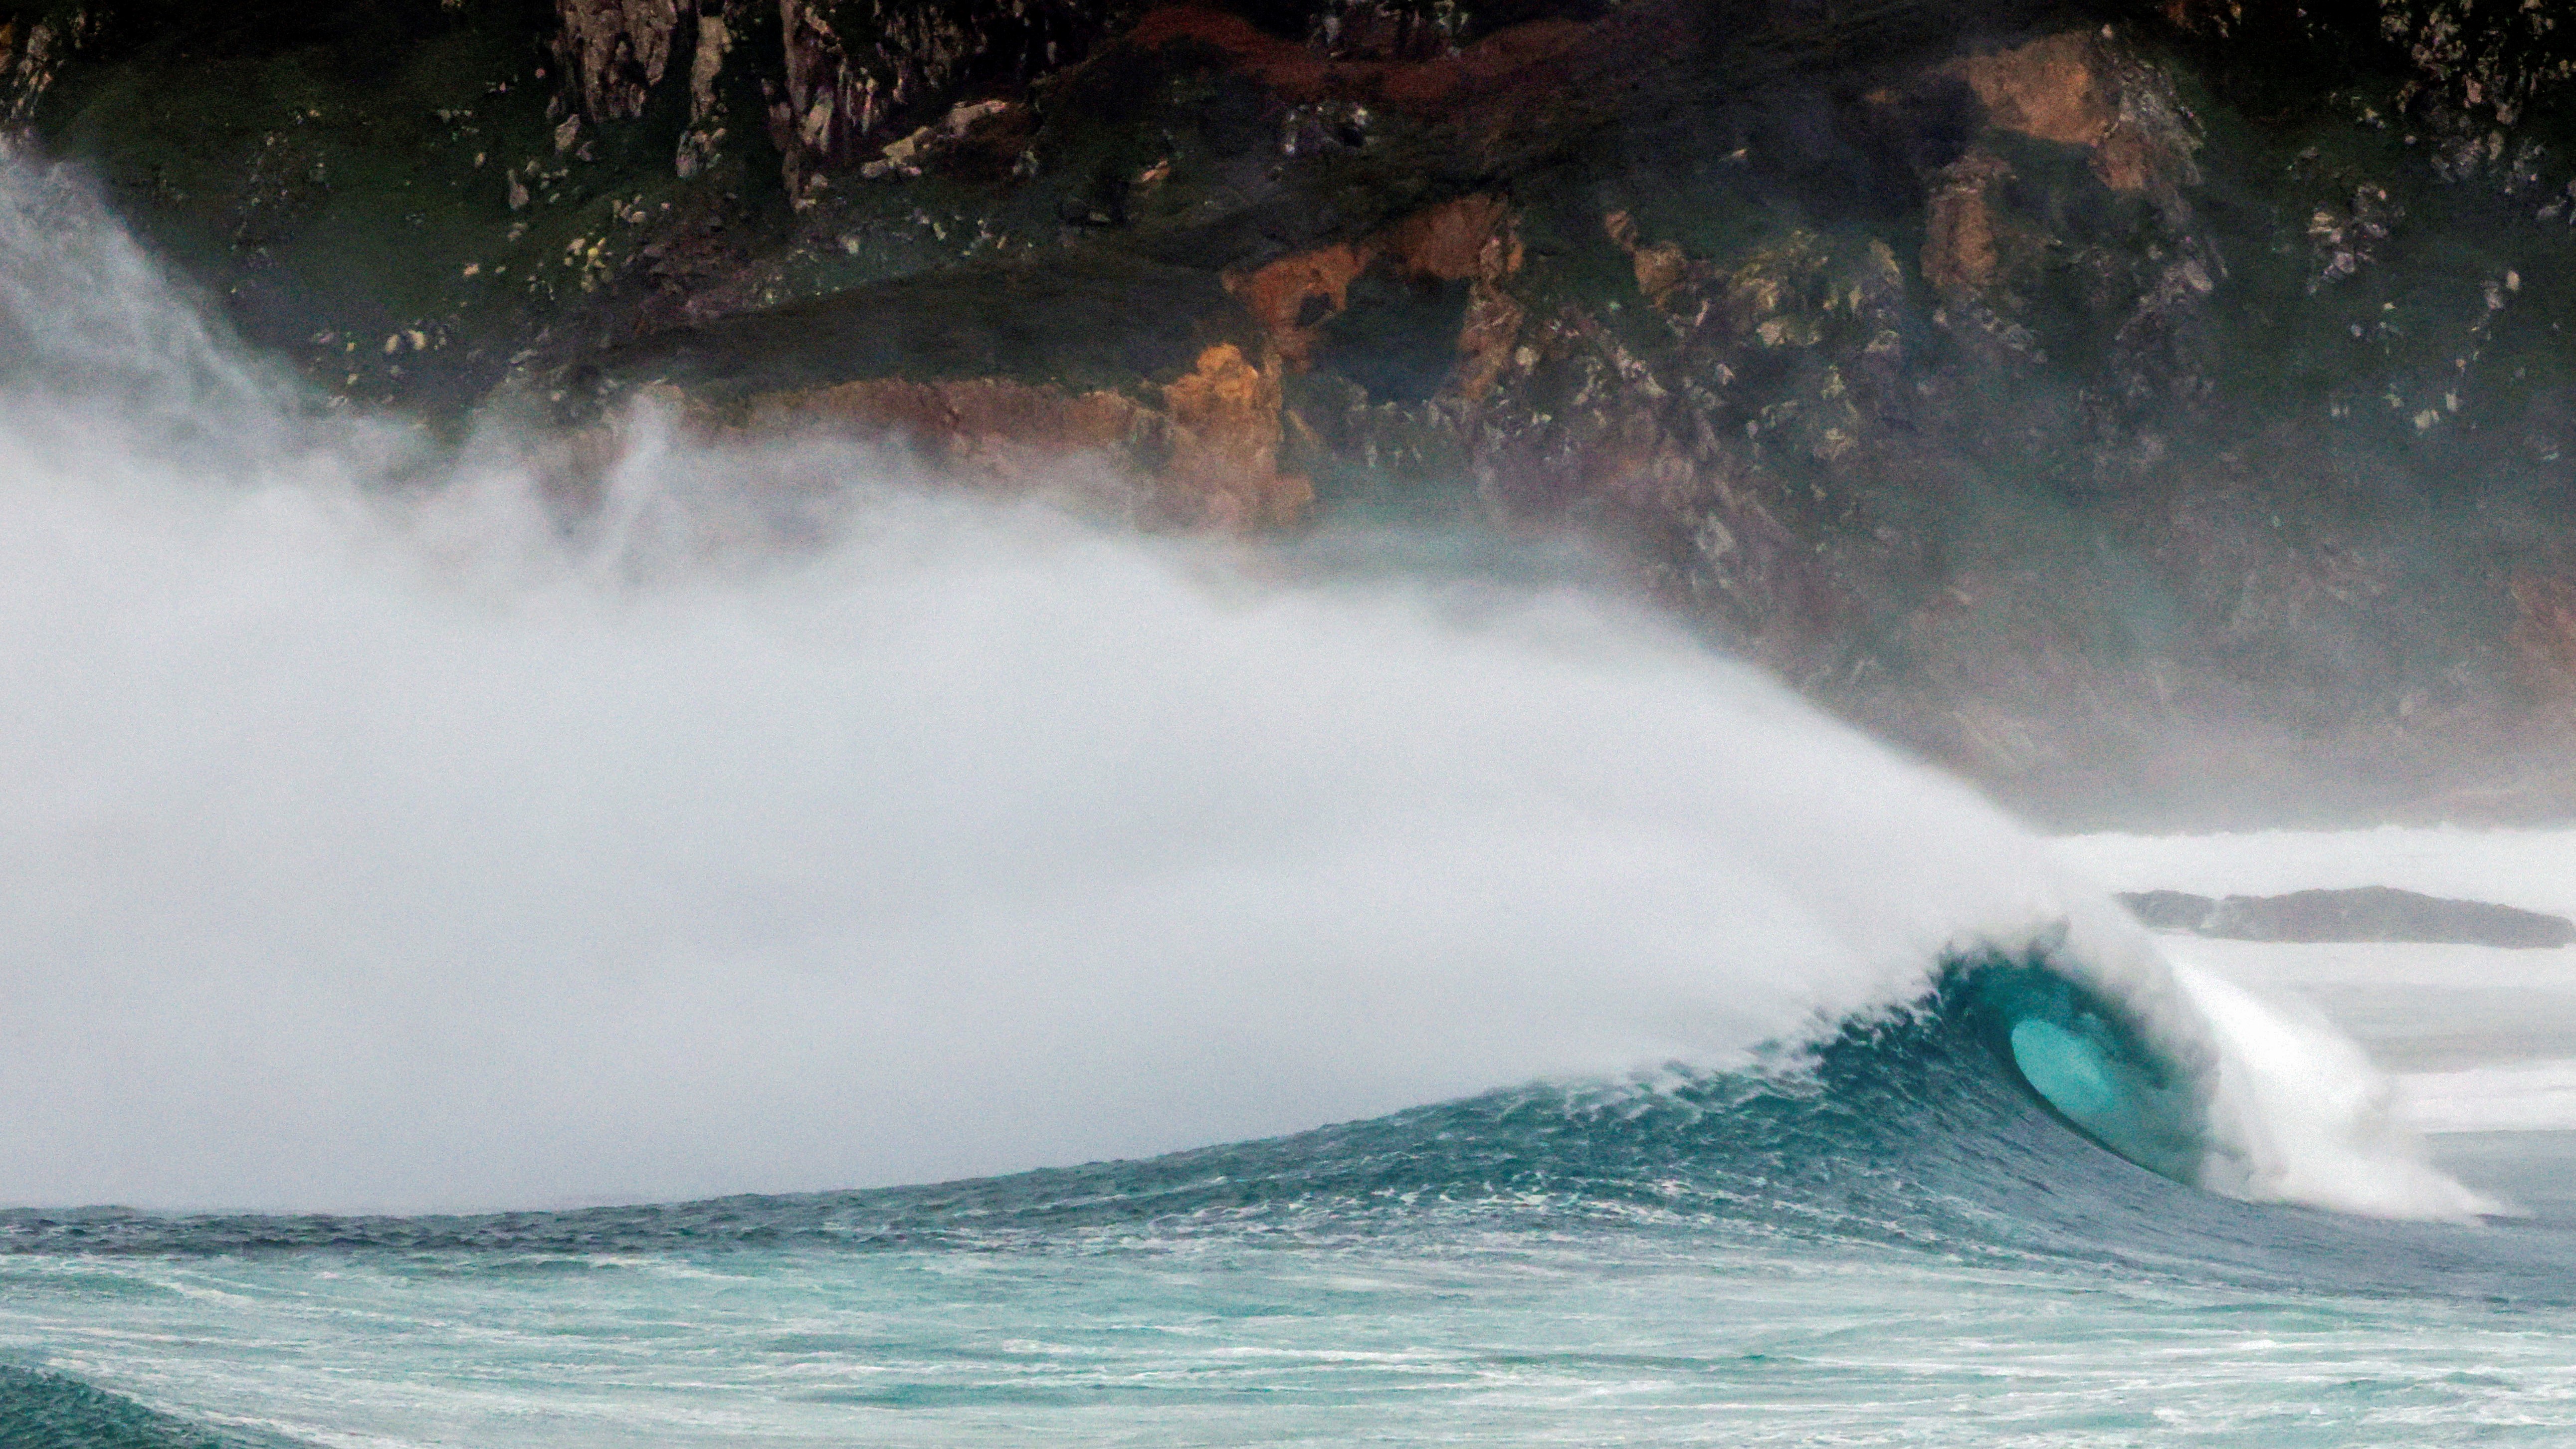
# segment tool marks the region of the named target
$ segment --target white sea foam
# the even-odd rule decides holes
[[[2366,829],[2323,831],[2282,830],[2155,836],[2107,833],[2062,838],[2056,845],[2060,855],[2118,890],[2175,889],[2210,895],[2269,895],[2301,890],[2383,886],[2576,917],[2576,830],[2385,826]]]
[[[2145,936],[1968,790],[1880,749],[1645,615],[1581,591],[1304,577],[1231,545],[1145,540],[1064,516],[907,489],[890,460],[855,451],[681,448],[641,419],[604,511],[568,534],[498,442],[439,459],[387,425],[314,419],[206,332],[74,187],[0,172],[0,363],[0,874],[0,1200],[320,1208],[520,1205],[898,1182],[1137,1153],[1301,1128],[1535,1078],[1740,1063],[1757,1044],[1917,993],[1945,947],[2064,936],[2066,957],[2216,1076],[2214,1186],[2373,1212],[2460,1213],[2473,1201],[2410,1157],[2358,1055],[2202,982],[2179,989]]]
[[[2383,1216],[2468,1215],[2497,1207],[2424,1161],[2421,1141],[2400,1109],[2390,1081],[2374,1068],[2360,1048],[2318,1014],[2303,1014],[2204,970],[2176,963],[2174,975],[2205,1018],[2216,1043],[2218,1088],[2212,1108],[2218,1140],[2233,1147],[2205,1167],[2205,1185],[2256,1199],[2312,1203]]]
[[[2167,955],[2275,996],[2312,1002],[2381,1061],[2402,1069],[2394,1109],[2417,1130],[2436,1133],[2576,1130],[2576,1079],[2562,1058],[2576,1035],[2576,948],[2512,949],[2462,944],[2249,942],[2170,937],[2162,944]],[[2216,896],[2378,885],[2576,915],[2576,830],[2388,828],[2343,831],[2279,831],[2168,837],[2093,835],[2056,841],[2059,856],[2115,889],[2178,888]]]
[[[2498,1064],[2447,1071],[2407,1073],[2397,1079],[2398,1098],[2404,1117],[2420,1131],[2431,1133],[2466,1133],[2520,1131],[2576,1132],[2576,1060],[2550,1060]]]

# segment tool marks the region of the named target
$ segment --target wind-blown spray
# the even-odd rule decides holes
[[[1950,952],[2042,948],[2180,1074],[2207,1120],[2198,1180],[2222,1190],[2394,1213],[2463,1213],[2475,1201],[2378,1129],[2367,1066],[2328,1051],[2249,1065],[2247,1042],[2296,1053],[2231,996],[2220,1027],[2124,918],[1965,788],[1887,752],[1646,615],[1580,590],[1297,575],[1235,545],[1135,538],[1040,507],[975,502],[908,485],[898,460],[856,449],[685,446],[643,418],[601,510],[567,526],[498,441],[433,459],[390,424],[329,418],[232,353],[62,175],[0,170],[0,609],[0,994],[0,1202],[411,1208],[541,1204],[890,1183],[1143,1153],[1287,1131],[1536,1079],[1720,1071],[1924,995]],[[2320,1062],[2336,1080],[2283,1087]]]

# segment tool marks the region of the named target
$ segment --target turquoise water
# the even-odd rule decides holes
[[[1638,1091],[1527,1089],[1263,1143],[936,1187],[470,1218],[284,1218],[15,1213],[0,1221],[0,1344],[24,1373],[0,1381],[0,1427],[59,1403],[66,1378],[170,1415],[137,1440],[127,1419],[45,1443],[176,1443],[195,1433],[378,1445],[1637,1443],[2566,1444],[2576,1428],[2576,1213],[2548,1189],[2576,1159],[2552,1133],[2464,1142],[2462,1169],[2526,1198],[2529,1215],[2468,1224],[2398,1223],[2228,1200],[2175,1183],[2105,1151],[2040,1103],[2010,1061],[2015,996],[1982,995],[1958,979],[1918,1016],[1851,1027],[1809,1061]]]

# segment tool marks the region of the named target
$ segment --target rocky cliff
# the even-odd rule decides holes
[[[499,393],[536,401],[572,429],[651,388],[709,432],[826,429],[904,437],[971,484],[1027,487],[1081,457],[1144,526],[1276,530],[1342,517],[1456,517],[1599,539],[1672,606],[1834,708],[2060,818],[2226,819],[2235,811],[2512,817],[2576,808],[2576,381],[2564,328],[2576,314],[2576,149],[2567,121],[2576,27],[2506,0],[1967,2],[1955,0],[1227,0],[362,0],[341,4],[0,3],[0,115],[42,149],[92,167],[127,214],[263,342],[339,397],[451,416]]]

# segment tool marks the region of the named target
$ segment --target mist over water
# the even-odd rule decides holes
[[[934,1180],[1278,1134],[1532,1080],[1726,1071],[1924,994],[1948,951],[2042,945],[2187,1070],[2208,1109],[2208,1186],[2380,1213],[2460,1214],[2478,1206],[2386,1123],[2382,1087],[2356,1051],[2219,983],[2178,979],[2135,928],[1971,792],[1856,735],[1636,609],[1575,587],[1422,581],[1385,568],[1312,569],[1243,543],[1140,538],[1051,507],[942,494],[896,457],[849,447],[688,445],[639,414],[601,509],[570,519],[547,504],[527,447],[500,432],[440,453],[391,422],[333,417],[229,350],[65,176],[0,166],[0,876],[0,1203],[409,1210],[667,1199]]]

